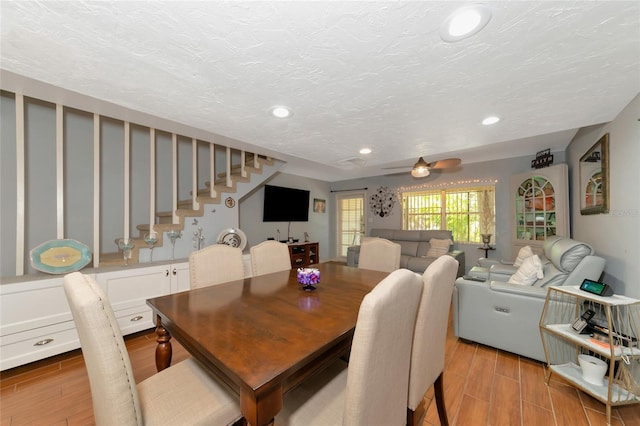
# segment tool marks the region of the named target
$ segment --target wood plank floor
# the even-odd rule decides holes
[[[484,346],[461,341],[453,336],[450,323],[447,344],[444,380],[445,397],[450,424],[457,426],[493,425],[555,426],[605,425],[605,405],[559,381],[552,379],[549,386],[544,385],[544,364]],[[3,372],[0,376],[0,426],[34,425],[93,425],[93,418],[90,389],[82,356],[79,350]],[[155,349],[155,334],[150,331],[126,338],[136,381],[141,381],[155,373],[154,353]],[[640,405],[613,408],[612,426],[640,426]],[[431,404],[433,393],[432,389],[426,397],[428,408],[423,426],[439,425],[435,404]],[[188,358],[188,353],[174,341],[174,362]]]

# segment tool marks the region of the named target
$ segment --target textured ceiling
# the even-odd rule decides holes
[[[640,90],[640,1],[554,2],[503,1],[487,2],[494,15],[485,29],[476,36],[451,45],[440,40],[439,25],[461,2],[438,1],[388,2],[335,1],[303,2],[164,2],[116,1],[1,2],[1,69],[230,138],[286,159],[288,172],[329,180],[380,174],[380,166],[411,164],[419,155],[430,161],[455,155],[469,162],[532,154],[544,148],[563,149],[579,127],[611,121]],[[285,120],[270,117],[272,105],[289,105],[294,115]],[[499,124],[485,128],[479,122],[493,113],[503,118]],[[374,151],[366,157],[357,153],[362,146]]]

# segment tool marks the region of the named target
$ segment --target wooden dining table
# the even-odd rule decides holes
[[[251,426],[269,425],[283,406],[283,395],[299,383],[349,351],[361,301],[389,273],[355,268],[334,262],[312,265],[320,271],[320,282],[313,291],[305,291],[297,281],[297,270],[273,273],[150,299],[147,302],[156,317],[157,333],[156,365],[159,371],[169,366],[171,361],[171,336],[177,339],[189,353],[231,390],[238,395],[242,414]]]

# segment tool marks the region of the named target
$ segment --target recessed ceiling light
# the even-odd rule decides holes
[[[286,118],[290,116],[291,114],[290,110],[287,107],[283,106],[277,106],[272,109],[272,115],[277,118]]]
[[[360,149],[359,153],[362,154],[369,154],[373,151],[369,148],[363,148],[361,149]]]
[[[486,118],[482,121],[483,126],[484,125],[491,125],[496,123],[500,121],[500,118],[496,116],[490,116]]]
[[[476,34],[486,26],[492,17],[491,10],[489,7],[483,4],[475,4],[473,5],[465,6],[458,9],[445,20],[442,25],[440,31],[441,39],[446,42],[456,42]]]

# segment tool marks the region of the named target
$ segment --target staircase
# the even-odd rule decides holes
[[[194,198],[199,208],[193,209],[193,199],[179,200],[175,212],[165,211],[156,213],[156,222],[153,226],[153,230],[157,233],[157,241],[153,248],[163,247],[164,233],[170,231],[184,231],[185,218],[195,218],[204,216],[205,205],[211,205],[222,204],[229,194],[236,194],[237,183],[251,181],[251,175],[262,174],[264,166],[271,166],[275,164],[273,159],[255,154],[248,154],[245,159],[245,168],[240,163],[230,166],[230,173],[224,172],[216,174],[213,191],[215,196],[211,196],[212,192],[210,180],[205,182],[205,187],[198,190],[198,195]],[[139,235],[130,237],[134,245],[128,265],[139,263],[140,248],[147,249],[148,245],[144,240],[144,235],[149,232],[151,228],[150,224],[138,224],[136,228]],[[100,267],[109,266],[121,266],[123,262],[123,255],[121,251],[100,254]],[[174,215],[178,220],[174,224]],[[116,247],[118,239],[114,241]]]

